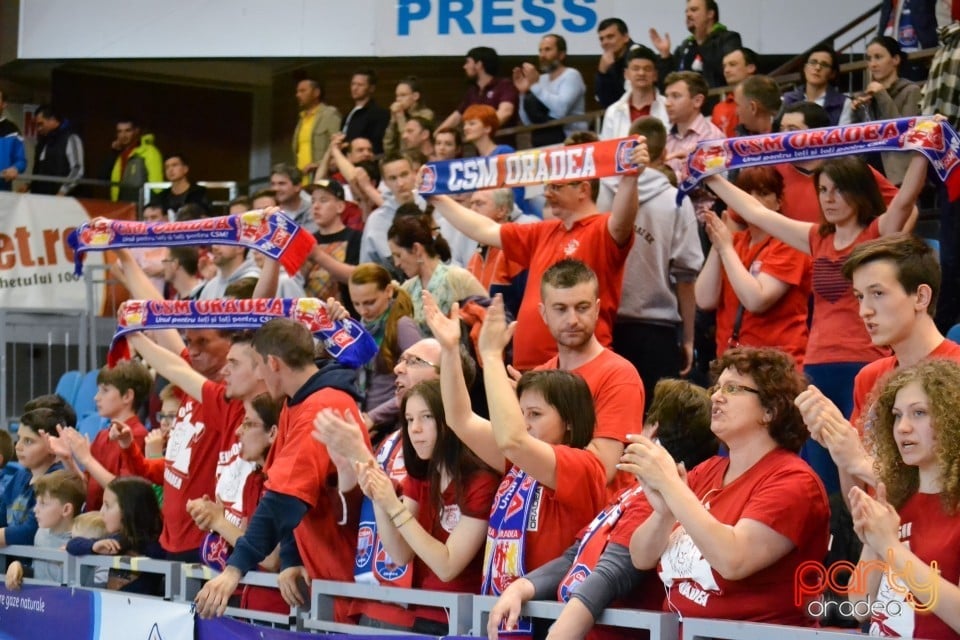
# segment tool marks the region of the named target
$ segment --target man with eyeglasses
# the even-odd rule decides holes
[[[506,223],[502,225],[458,203],[448,196],[434,196],[430,201],[451,225],[482,245],[501,248],[507,259],[529,270],[528,281],[539,283],[544,273],[551,265],[565,258],[575,258],[584,262],[596,272],[600,285],[600,317],[597,327],[597,337],[605,347],[612,343],[612,328],[621,293],[624,265],[634,239],[633,225],[638,211],[637,180],[649,161],[646,141],[641,136],[631,153],[630,163],[638,167],[638,173],[622,176],[609,213],[599,213],[596,204],[600,181],[584,181],[546,185],[545,198],[555,218],[531,224]],[[539,287],[527,287],[517,315],[518,325],[514,341],[514,366],[520,370],[532,369],[556,354],[557,346],[538,310],[541,301]],[[597,141],[594,134],[584,132],[567,139],[568,145]]]

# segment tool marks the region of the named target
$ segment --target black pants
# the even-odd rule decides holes
[[[613,338],[613,348],[615,352],[631,362],[637,369],[643,382],[645,394],[645,404],[648,408],[652,402],[654,388],[658,380],[665,378],[677,378],[682,365],[682,354],[679,339],[679,328],[675,327],[637,322],[619,322],[614,325]]]

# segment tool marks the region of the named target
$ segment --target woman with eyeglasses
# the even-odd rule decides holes
[[[244,532],[265,490],[264,486],[267,476],[263,469],[269,451],[277,434],[280,403],[264,393],[243,402],[245,412],[244,419],[236,430],[239,446],[239,456],[244,460],[255,464],[255,468],[248,474],[243,488],[242,515],[239,522],[230,518],[222,506],[205,496],[187,502],[187,510],[200,530],[208,531],[201,551],[205,561],[217,559],[222,560],[222,566],[216,567],[222,569],[230,552]],[[276,589],[246,585],[243,589],[240,607],[279,613],[288,613],[290,609]],[[280,570],[279,553],[276,549],[257,569],[263,571],[276,572]]]
[[[815,45],[809,52],[802,73],[803,83],[783,95],[783,105],[787,106],[799,102],[812,102],[824,107],[828,114],[832,125],[845,125],[853,122],[853,111],[851,99],[836,88],[835,84],[840,72],[839,56],[833,48],[825,44]]]
[[[854,122],[864,122],[920,115],[921,86],[899,76],[899,69],[904,56],[899,44],[896,40],[888,36],[878,36],[869,42],[866,49],[866,56],[871,79],[864,92],[853,100]],[[908,154],[887,152],[881,154],[884,173],[891,183],[899,186],[903,181],[909,159]]]
[[[695,295],[698,308],[716,311],[716,338],[718,355],[735,346],[778,347],[791,354],[798,366],[802,365],[808,338],[808,300],[811,290],[811,259],[753,224],[747,224],[745,230],[732,233],[726,223],[710,211],[706,216],[704,225],[712,246],[695,285]],[[743,168],[738,175],[737,186],[772,211],[779,212],[784,190],[783,178],[773,166]],[[732,210],[729,215],[738,223],[745,222]]]
[[[397,217],[388,231],[388,243],[394,264],[409,278],[401,285],[413,301],[414,317],[423,335],[430,336],[430,330],[425,321],[422,299],[423,290],[429,291],[437,300],[444,313],[448,313],[453,303],[472,296],[487,297],[488,293],[474,275],[462,267],[445,264],[450,258],[450,248],[445,238],[436,230],[433,218],[426,215]]]
[[[619,467],[637,475],[652,515],[633,532],[629,547],[633,565],[642,570],[657,568],[667,593],[663,610],[677,612],[683,617],[702,617],[800,625],[812,624],[794,598],[795,576],[801,563],[822,561],[828,549],[830,507],[821,481],[797,453],[808,434],[794,399],[806,386],[791,357],[777,349],[741,347],[727,352],[710,366],[717,381],[711,389],[711,430],[730,452],[728,457],[714,456],[688,472],[671,457],[667,450],[642,435],[632,436]]]

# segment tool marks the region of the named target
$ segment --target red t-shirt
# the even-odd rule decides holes
[[[815,188],[812,174],[802,171],[792,164],[781,164],[773,166],[781,175],[784,181],[784,192],[781,201],[781,213],[789,218],[819,225],[822,219],[818,195]],[[871,170],[879,188],[884,201],[888,205],[898,192],[898,188],[887,180],[885,176],[871,167]]]
[[[587,363],[571,371],[585,379],[595,404],[596,424],[593,434],[595,438],[607,438],[627,444],[626,434],[642,432],[645,407],[645,392],[640,376],[632,363],[609,349],[605,349],[602,353]],[[635,482],[634,476],[625,472],[618,472],[617,476],[608,486],[608,498],[616,495],[619,491]],[[554,356],[536,369],[558,369],[558,357]]]
[[[713,517],[723,524],[734,525],[742,519],[751,519],[763,524],[791,540],[795,546],[788,554],[768,567],[740,580],[726,580],[713,570],[682,526],[678,525],[671,534],[669,543],[661,558],[658,572],[668,592],[663,610],[676,612],[685,617],[729,619],[804,626],[810,624],[800,607],[794,605],[795,574],[798,566],[805,561],[822,561],[826,553],[829,534],[829,505],[822,483],[812,470],[798,455],[776,448],[727,486],[723,486],[723,477],[729,465],[729,458],[717,456],[691,470],[687,483]]]
[[[735,104],[732,93],[727,93],[723,101],[716,104],[713,109],[711,116],[711,121],[715,126],[723,131],[725,136],[729,138],[736,137],[738,134],[736,128],[739,123]]]
[[[629,240],[622,246],[617,245],[606,227],[610,214],[596,214],[576,221],[568,231],[558,219],[531,224],[506,223],[500,226],[500,236],[504,255],[510,260],[528,269],[528,281],[532,286],[527,286],[517,317],[518,323],[514,340],[514,366],[521,370],[530,370],[557,353],[556,342],[543,321],[538,308],[541,301],[539,284],[545,271],[556,262],[568,258],[579,259],[592,268],[597,275],[600,292],[600,313],[595,332],[598,339],[604,346],[611,346],[612,330],[620,300],[625,262],[636,234],[630,234]]]
[[[285,614],[289,613],[290,609],[277,589],[252,585],[243,585],[241,599],[241,607],[255,610]],[[262,471],[255,470],[247,475],[243,488],[242,513],[243,529],[249,523],[263,494],[266,477]]]
[[[199,548],[202,544],[205,533],[197,528],[186,510],[186,502],[206,495],[211,496],[215,494],[217,466],[224,439],[222,417],[228,415],[230,403],[226,402],[222,385],[208,381],[203,384],[202,403],[184,393],[167,445],[164,458],[163,491],[163,528],[159,542],[166,552],[179,553]],[[242,402],[239,409],[242,416]]]
[[[813,277],[814,309],[805,358],[806,364],[817,364],[847,362],[870,362],[887,354],[887,351],[874,346],[859,314],[859,305],[853,294],[852,285],[842,274],[843,264],[857,245],[880,237],[877,218],[846,247],[838,250],[834,246],[834,233],[822,237],[815,226],[810,229],[809,240],[813,262]]]
[[[935,561],[941,578],[954,585],[960,584],[960,556],[957,552],[960,547],[960,515],[950,516],[944,512],[940,494],[922,494],[918,493],[909,498],[900,510],[900,538],[918,558],[928,565]],[[871,618],[870,634],[891,637],[912,637],[934,640],[958,638],[958,634],[934,614],[915,611],[905,599],[906,587],[901,578],[898,578],[900,592],[891,587],[885,572],[881,578],[879,588],[874,602],[881,611]],[[929,588],[930,584],[920,584],[925,588]]]
[[[741,261],[755,278],[761,272],[790,285],[787,292],[764,313],[757,315],[744,310],[740,329],[739,344],[754,347],[778,347],[791,354],[802,367],[808,336],[807,321],[809,296],[811,289],[811,262],[809,257],[777,239],[771,237],[757,245],[750,246],[750,231],[741,231],[733,235],[734,248]],[[728,348],[740,302],[725,273],[721,285],[721,295],[716,314],[716,324],[717,354],[723,354]]]
[[[651,112],[651,104],[648,104],[640,108],[633,107],[632,101],[628,101],[629,113],[630,121],[631,123],[640,118],[643,117],[649,116]]]
[[[226,385],[208,380],[203,386],[203,406],[208,428],[218,435],[220,440],[215,473],[216,481],[214,492],[215,498],[221,501],[225,508],[225,515],[232,524],[239,526],[244,512],[243,501],[243,493],[247,478],[255,467],[254,463],[243,460],[239,455],[240,445],[236,432],[238,427],[244,419],[245,411],[242,400],[236,399],[226,399]]]
[[[334,388],[322,388],[294,406],[285,401],[279,417],[277,437],[269,452],[265,467],[267,477],[266,490],[298,498],[310,507],[301,522],[294,530],[294,536],[303,564],[311,578],[331,580],[352,581],[357,538],[357,526],[339,526],[338,521],[342,515],[342,507],[337,492],[336,467],[332,464],[325,446],[312,437],[314,419],[318,411],[327,407],[351,416],[360,423],[361,419],[359,410],[351,395]],[[349,614],[350,600],[338,599],[336,603],[336,619],[344,622]]]
[[[437,511],[430,498],[430,482],[407,476],[403,482],[403,495],[418,503],[417,522],[437,540],[444,544],[463,516],[484,520],[488,519],[493,499],[500,481],[494,473],[480,469],[465,479],[460,504],[456,500],[456,489],[451,482],[441,495],[443,505],[442,514],[438,517]],[[479,594],[482,576],[483,547],[481,545],[471,561],[457,577],[445,583],[418,557],[414,560],[414,588],[428,590]],[[414,605],[411,610],[416,618],[423,618],[440,622],[447,622],[447,616],[443,609]]]
[[[525,571],[529,572],[560,556],[573,542],[579,533],[606,504],[606,473],[601,463],[592,452],[563,445],[553,445],[557,464],[556,468],[557,486],[554,490],[540,485],[538,495],[533,496],[534,503],[530,510],[526,533]]]
[[[851,424],[855,426],[862,435],[864,431],[864,425],[861,418],[865,408],[872,404],[874,396],[879,391],[876,387],[878,382],[888,373],[895,370],[899,365],[896,356],[892,355],[874,361],[862,368],[855,378],[854,383],[853,409],[850,418]],[[932,352],[925,356],[924,360],[946,359],[960,363],[960,345],[945,338]]]
[[[486,290],[490,290],[491,285],[498,284],[504,285],[510,283],[524,268],[506,259],[501,249],[496,247],[487,247],[485,256],[478,251],[472,254],[466,267],[469,272],[474,275]]]
[[[116,476],[138,475],[128,462],[126,457],[122,455],[122,450],[118,443],[109,439],[109,426],[99,431],[90,446],[91,454],[104,468]],[[102,506],[103,488],[91,475],[87,474],[87,493],[85,511],[98,511]],[[147,431],[136,415],[126,419],[125,424],[131,428],[134,441],[142,452],[144,448]]]

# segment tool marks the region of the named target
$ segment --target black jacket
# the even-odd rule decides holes
[[[359,137],[370,139],[375,154],[381,154],[383,150],[383,138],[390,120],[390,112],[386,109],[379,106],[372,98],[365,106],[348,114],[344,126],[347,142]]]
[[[598,70],[595,75],[595,97],[599,104],[605,109],[622,97],[625,91],[625,81],[624,74],[626,63],[626,54],[637,44],[631,39],[623,53],[606,72],[602,73]]]
[[[722,68],[722,59],[728,53],[742,46],[740,34],[729,30],[724,25],[717,23],[701,46],[692,36],[687,37],[675,50],[670,57],[658,59],[657,67],[659,82],[663,85],[668,74],[674,71],[700,71],[711,88],[726,85]],[[700,56],[700,66],[695,60]]]

